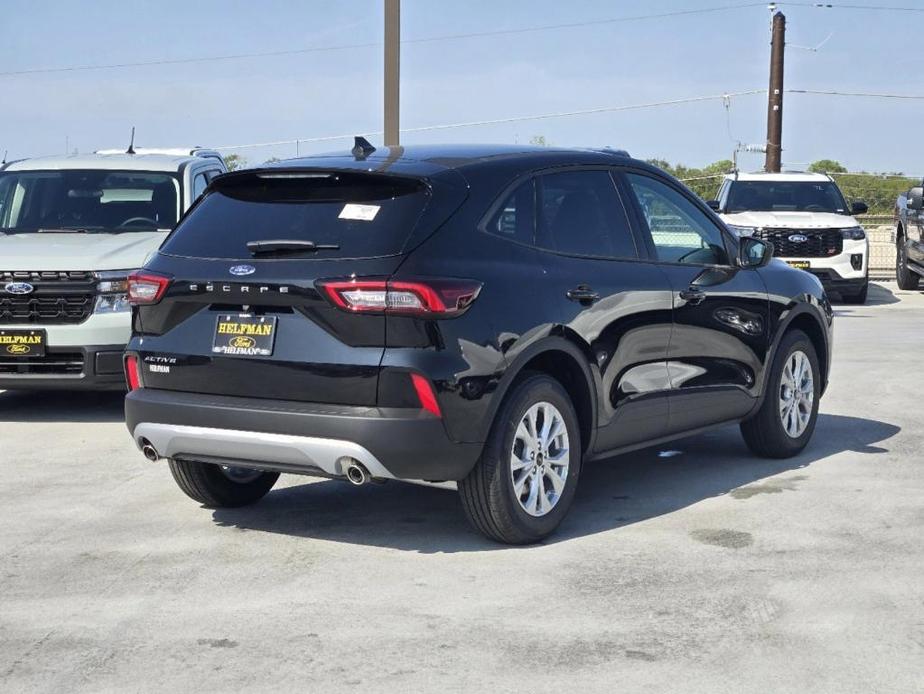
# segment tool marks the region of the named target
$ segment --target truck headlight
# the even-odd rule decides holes
[[[133,270],[120,270],[116,271],[96,272],[95,276],[97,280],[97,297],[93,313],[106,313],[127,312],[131,310],[127,295],[127,277]]]
[[[841,230],[842,237],[847,240],[861,240],[867,237],[862,227],[857,227],[846,228]]]
[[[758,229],[757,227],[741,226],[726,224],[727,228],[737,237],[746,237],[754,236]]]

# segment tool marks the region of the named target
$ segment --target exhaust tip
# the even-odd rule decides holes
[[[349,482],[357,486],[363,485],[370,480],[370,475],[367,469],[362,464],[357,461],[351,461],[347,466],[345,471],[347,479]]]
[[[161,457],[151,443],[146,439],[141,439],[140,443],[141,445],[141,450],[145,458],[152,462],[156,462]]]

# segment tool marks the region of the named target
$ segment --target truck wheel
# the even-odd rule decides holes
[[[898,240],[896,266],[896,278],[899,289],[904,290],[914,290],[918,289],[921,277],[908,268],[907,253],[904,238],[899,235]]]
[[[772,458],[786,458],[794,456],[801,452],[811,438],[816,424],[820,395],[821,374],[814,346],[806,334],[799,330],[793,330],[784,335],[776,353],[763,402],[755,416],[740,425],[743,437],[750,450],[758,456]]]
[[[198,462],[170,460],[169,466],[174,479],[181,490],[192,499],[208,507],[216,508],[239,507],[255,503],[271,490],[279,476],[275,473]]]
[[[545,375],[534,375],[519,383],[504,401],[497,415],[481,458],[469,475],[458,484],[464,512],[473,526],[491,539],[508,544],[525,544],[537,542],[552,533],[563,520],[574,498],[582,460],[580,431],[577,416],[570,398],[558,381]]]
[[[861,305],[866,303],[868,296],[869,282],[867,281],[858,293],[850,295],[845,295],[842,297],[844,302],[850,304],[857,304]]]

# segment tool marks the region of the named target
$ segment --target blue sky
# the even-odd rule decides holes
[[[0,77],[0,148],[14,157],[60,153],[68,145],[83,151],[126,145],[131,125],[137,126],[140,146],[195,144],[215,146],[308,138],[381,129],[382,48],[372,46],[286,56],[118,69]],[[753,7],[720,12],[527,33],[408,44],[402,48],[402,128],[634,104],[766,88],[769,54],[767,8]],[[83,3],[39,0],[7,5],[0,26],[0,72],[77,65],[132,62],[379,42],[382,34],[382,0],[305,1],[171,0],[95,0]],[[562,146],[621,146],[636,156],[699,165],[730,157],[735,140],[760,143],[765,139],[766,96],[732,98],[729,127],[721,101],[404,135],[403,142],[524,142],[537,135]],[[924,52],[915,40],[924,26],[924,14],[783,7],[788,19],[787,88],[924,94]],[[795,95],[785,97],[783,163],[795,168],[820,158],[836,158],[853,170],[924,172],[924,146],[920,145],[924,102]],[[405,39],[595,20],[737,4],[736,0],[403,0],[402,32]],[[295,155],[295,145],[240,150],[250,162]],[[920,0],[867,0],[859,4],[924,6]],[[300,146],[301,153],[338,149],[344,141]],[[760,168],[761,155],[744,155],[744,168]],[[820,44],[831,33],[831,37],[817,53],[793,47]]]

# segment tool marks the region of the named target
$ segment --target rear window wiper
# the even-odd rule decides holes
[[[246,244],[248,249],[253,256],[282,253],[312,253],[324,250],[339,250],[341,245],[335,244],[318,244],[312,241],[294,240],[267,240],[263,241],[251,241]]]

